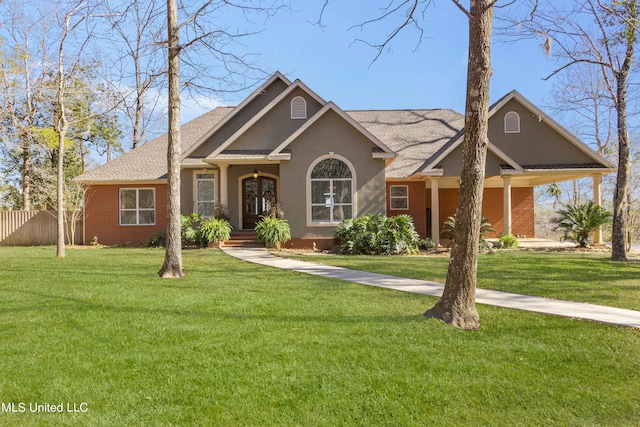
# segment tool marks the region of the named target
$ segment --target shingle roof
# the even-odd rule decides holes
[[[391,178],[400,178],[409,177],[421,171],[423,167],[429,163],[429,159],[434,155],[464,127],[464,117],[455,111],[444,109],[431,109],[429,110],[384,110],[346,111],[350,116],[399,155],[386,169],[386,177]]]
[[[419,172],[429,158],[435,153],[453,136],[463,127],[463,116],[451,110],[433,109],[435,110],[385,110],[351,111],[345,112],[399,155],[389,166],[386,173],[388,177],[407,177]],[[163,135],[98,168],[84,174],[77,180],[86,182],[107,181],[129,181],[165,179],[167,170],[166,157],[167,135]],[[235,108],[232,107],[219,107],[181,126],[181,134],[182,152],[186,151]],[[183,164],[201,164],[203,159],[184,159]],[[230,159],[239,153],[228,151],[222,154]]]
[[[133,181],[166,179],[167,167],[166,153],[167,147],[167,135],[165,134],[99,167],[80,176],[77,180],[83,182],[106,181]],[[203,135],[233,110],[233,107],[219,107],[181,126],[181,143],[183,152],[188,149]]]

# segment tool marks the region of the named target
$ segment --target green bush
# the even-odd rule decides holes
[[[258,240],[262,243],[272,245],[279,249],[281,244],[286,242],[291,239],[290,227],[287,220],[273,216],[262,216],[259,222],[256,224],[255,229]]]
[[[518,242],[517,238],[513,235],[512,234],[508,234],[500,237],[498,240],[499,243],[501,248],[507,249],[516,248],[518,247]]]
[[[228,220],[220,218],[214,218],[204,219],[203,215],[193,213],[188,216],[181,216],[181,233],[183,245],[188,244],[192,244],[202,248],[207,247],[209,243],[215,243],[229,239],[232,228]]]
[[[568,204],[565,208],[558,211],[558,216],[554,217],[551,221],[557,224],[556,229],[564,231],[565,235],[563,239],[576,241],[580,247],[586,247],[589,243],[589,235],[594,231],[601,226],[609,223],[612,218],[612,214],[602,206],[596,205],[592,200],[586,203],[581,205]],[[567,235],[571,232],[571,236]]]
[[[152,238],[148,241],[146,246],[152,248],[165,247],[166,243],[166,238],[165,231],[163,230],[158,230],[156,236]]]
[[[201,241],[208,243],[216,243],[230,239],[230,235],[232,227],[227,219],[219,218],[210,218],[202,221],[199,231]]]
[[[481,219],[480,233],[479,240],[479,248],[484,249],[489,248],[490,244],[486,239],[486,234],[490,232],[495,232],[487,218],[483,216]],[[440,231],[448,237],[451,243],[454,243],[455,230],[456,224],[456,220],[455,216],[449,216],[443,224],[443,229]]]
[[[341,222],[335,230],[334,236],[339,243],[339,249],[341,253],[350,254],[383,254],[387,255],[418,252],[419,236],[415,230],[412,218],[406,214],[392,217],[386,217],[379,214],[371,214],[355,219],[348,219]]]
[[[423,251],[430,252],[434,252],[437,248],[437,246],[434,241],[429,238],[425,238],[427,239],[420,240],[418,244],[418,248]]]

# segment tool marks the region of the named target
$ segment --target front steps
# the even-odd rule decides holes
[[[256,234],[254,230],[239,230],[231,233],[230,240],[226,241],[222,244],[222,247],[231,248],[254,248],[263,247],[265,246],[258,241]]]

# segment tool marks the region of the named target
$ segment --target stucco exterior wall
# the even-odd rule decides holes
[[[95,236],[99,243],[107,245],[127,245],[136,246],[140,244],[144,244],[150,239],[156,236],[159,230],[166,230],[166,218],[167,186],[163,184],[148,185],[144,184],[136,185],[102,185],[90,187],[86,194],[85,205],[85,215],[84,244],[90,244]],[[155,225],[119,225],[119,192],[120,188],[155,188]]]
[[[519,164],[528,165],[574,163],[590,163],[594,161],[577,147],[568,143],[565,137],[548,125],[517,101],[511,100],[499,111],[494,114],[489,122],[489,137],[491,142]],[[520,133],[504,133],[504,115],[510,111],[515,111],[520,116]]]
[[[280,166],[280,199],[285,216],[291,227],[292,237],[309,239],[332,238],[335,226],[320,223],[310,224],[309,202],[308,198],[309,188],[308,174],[313,163],[323,156],[329,156],[331,152],[335,157],[343,158],[353,165],[354,170],[355,216],[360,216],[369,213],[385,213],[385,188],[384,159],[372,159],[372,150],[373,144],[336,113],[330,110],[308,129],[294,142],[289,147],[291,151],[291,160],[282,162]]]

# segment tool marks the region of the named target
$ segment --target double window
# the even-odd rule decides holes
[[[351,168],[344,162],[336,158],[327,158],[317,163],[313,168],[310,175],[310,196],[311,222],[318,223],[332,223],[339,222],[345,219],[353,218],[354,214],[353,193],[353,176]]]
[[[409,204],[408,185],[390,185],[390,210],[407,210]]]
[[[155,225],[155,188],[121,188],[119,193],[120,221],[120,225]]]

